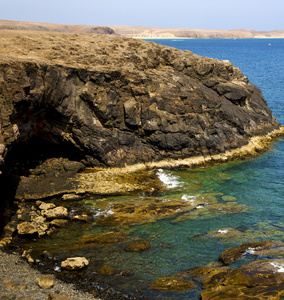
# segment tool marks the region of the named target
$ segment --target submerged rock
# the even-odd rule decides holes
[[[248,210],[247,206],[243,204],[239,204],[235,202],[229,202],[225,203],[216,203],[204,205],[199,205],[195,210],[182,214],[175,219],[170,222],[174,223],[187,220],[197,219],[210,218],[220,215],[234,213],[239,213],[244,212]]]
[[[136,199],[132,201],[125,201],[118,203],[109,205],[107,210],[105,210],[105,213],[99,215],[96,220],[96,224],[103,226],[124,225],[131,225],[148,223],[152,222],[156,222],[158,220],[173,217],[182,213],[190,212],[189,214],[195,210],[198,206],[216,202],[217,200],[214,198],[209,196],[207,197],[203,197],[187,200],[177,200],[175,199],[164,201],[160,199],[152,198]]]
[[[160,278],[155,281],[151,284],[151,289],[161,290],[170,291],[185,291],[190,290],[196,288],[196,286],[194,282],[189,280],[185,280],[184,278],[180,277],[163,277],[165,278]]]
[[[134,275],[135,271],[132,269],[122,269],[119,274],[119,275],[129,277],[127,276],[131,276]]]
[[[225,251],[220,255],[219,259],[224,265],[228,265],[232,263],[236,260],[237,260],[241,259],[243,255],[247,252],[247,253],[254,254],[256,250],[263,254],[267,253],[268,254],[269,252],[277,247],[281,246],[283,248],[284,243],[283,243],[279,241],[263,241],[261,242],[249,242],[238,247],[232,248],[230,248]]]
[[[98,273],[102,274],[100,275],[109,276],[114,275],[116,272],[116,270],[112,267],[108,265],[105,265],[101,267],[98,271]]]
[[[130,245],[125,246],[124,250],[126,251],[133,252],[141,252],[149,249],[151,246],[150,242],[146,241],[134,241],[129,244]]]
[[[256,261],[245,264],[241,268],[229,269],[224,272],[214,275],[211,279],[204,283],[205,290],[201,292],[201,297],[206,300],[222,298],[223,299],[262,299],[277,300],[284,296],[284,262],[283,258],[278,260],[272,260]]]
[[[271,240],[278,239],[283,233],[282,229],[281,231],[282,224],[272,224],[265,222],[261,222],[250,226],[227,227],[214,230],[201,234],[194,236],[194,238],[201,238],[208,239],[206,238],[216,239],[223,243],[228,243],[241,244],[252,241]]]
[[[68,222],[68,220],[60,219],[55,219],[51,221],[50,224],[56,227],[61,227],[65,226]]]
[[[100,233],[83,235],[71,248],[72,249],[79,249],[83,248],[100,247],[101,245],[114,244],[122,244],[128,241],[128,237],[124,234],[120,232],[109,232],[107,233]]]

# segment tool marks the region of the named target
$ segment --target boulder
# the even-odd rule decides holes
[[[39,277],[36,279],[36,283],[39,284],[37,285],[43,289],[48,289],[53,287],[54,285],[54,280],[53,275],[44,275]]]
[[[84,257],[75,257],[71,258],[67,258],[65,261],[62,261],[61,266],[63,268],[70,271],[83,269],[85,267],[89,265],[89,261]]]
[[[56,219],[67,218],[68,216],[68,212],[67,208],[60,206],[61,207],[57,207],[50,209],[44,210],[42,211],[42,215],[49,219]]]
[[[56,207],[56,205],[52,203],[48,203],[40,202],[39,209],[41,210],[45,210],[43,211],[50,209],[52,209]]]
[[[33,223],[29,222],[22,222],[17,225],[18,234],[21,235],[33,235],[38,233],[37,229],[34,225]]]
[[[60,294],[54,293],[50,293],[47,298],[47,300],[72,300],[65,294]]]

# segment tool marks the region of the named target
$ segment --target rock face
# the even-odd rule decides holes
[[[146,161],[216,154],[242,146],[254,135],[265,134],[280,127],[272,115],[259,89],[250,83],[240,70],[229,62],[197,56],[192,53],[148,42],[109,35],[103,36],[44,33],[29,33],[2,31],[0,35],[0,163],[18,156],[23,152],[30,154],[45,141],[42,151],[50,152],[51,145],[57,145],[66,156],[75,156],[76,160],[84,158],[86,163],[92,165],[119,166]]]

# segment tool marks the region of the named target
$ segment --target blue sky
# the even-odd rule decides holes
[[[162,27],[190,28],[199,29],[236,29],[275,30],[284,29],[284,0],[171,0],[145,0],[141,1],[119,0],[0,0],[0,19],[39,22],[71,24],[102,25],[134,25],[139,26]]]

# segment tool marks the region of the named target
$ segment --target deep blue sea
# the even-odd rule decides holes
[[[175,223],[174,218],[143,225],[116,229],[126,231],[129,236],[142,238],[150,241],[153,245],[151,249],[140,253],[118,252],[114,250],[106,256],[102,251],[96,251],[80,253],[76,252],[71,255],[82,255],[100,260],[118,270],[123,269],[133,269],[136,273],[125,281],[112,279],[117,290],[140,290],[152,299],[198,299],[202,287],[192,292],[183,293],[154,291],[149,289],[149,285],[159,277],[169,276],[196,266],[203,266],[217,262],[220,254],[226,249],[250,241],[275,239],[284,241],[284,139],[274,143],[270,151],[252,159],[193,169],[173,170],[160,170],[160,176],[168,185],[168,190],[156,198],[165,200],[178,199],[188,200],[200,197],[212,197],[220,203],[227,203],[231,201],[248,206],[247,210],[239,213],[223,214],[207,214],[195,219],[187,219]],[[230,60],[235,66],[239,67],[252,83],[259,87],[274,115],[280,123],[284,126],[284,39],[241,39],[193,40],[156,40],[155,42],[185,50],[189,50],[199,55],[225,60]],[[113,228],[102,228],[94,225],[86,229],[86,233],[92,233],[113,230]],[[130,196],[105,198],[100,200],[113,202],[129,200]],[[84,205],[94,210],[98,209],[96,200],[86,199]],[[254,259],[249,255],[231,267],[237,266]],[[222,238],[222,233],[232,230],[236,230],[231,238]],[[64,258],[69,254],[65,252],[60,255]],[[133,196],[134,199],[142,196]],[[50,243],[55,241],[49,238]]]

